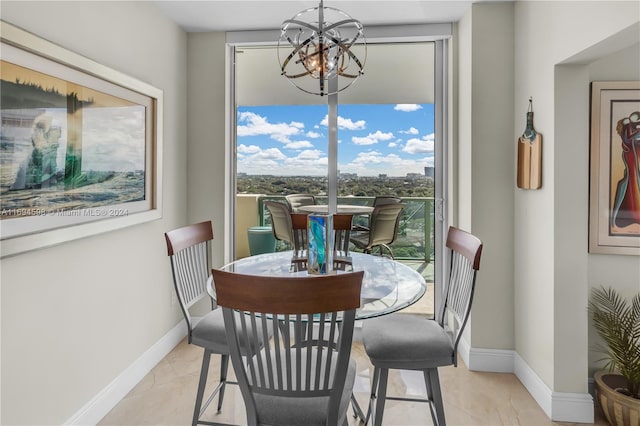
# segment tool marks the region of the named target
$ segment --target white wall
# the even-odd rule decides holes
[[[458,226],[477,235],[484,244],[470,324],[466,331],[473,348],[509,349],[514,348],[513,311],[513,192],[514,173],[512,159],[515,144],[512,135],[513,109],[513,3],[475,4],[458,25],[459,41],[459,93],[456,100],[458,105],[458,202],[457,206]]]
[[[188,146],[187,150],[188,174],[188,190],[187,194],[189,219],[192,223],[213,218],[214,234],[214,241],[212,245],[213,259],[213,267],[223,266],[224,262],[224,235],[225,155],[225,34],[221,32],[188,34],[187,70],[188,74]]]
[[[181,320],[178,308],[171,300],[173,291],[163,232],[186,222],[186,57],[187,37],[178,27],[168,21],[151,2],[24,2],[2,1],[2,19],[73,51],[164,90],[164,153],[163,218],[156,221],[15,256],[1,260],[2,410],[0,424],[63,424]]]
[[[528,98],[533,97],[534,121],[536,129],[543,135],[543,187],[536,191],[515,190],[515,350],[553,392],[585,393],[587,388],[589,343],[586,305],[594,269],[600,270],[599,275],[620,277],[638,283],[638,258],[630,256],[623,260],[618,256],[596,256],[587,254],[588,210],[588,97],[590,75],[573,59],[577,54],[584,58],[594,56],[584,53],[592,49],[598,58],[613,53],[615,46],[603,49],[602,43],[624,29],[639,22],[640,6],[637,2],[517,2],[515,8],[515,108],[522,113],[515,115],[513,140],[522,132]],[[608,64],[612,79],[617,77],[611,72],[618,64]],[[638,39],[626,41],[627,47]]]

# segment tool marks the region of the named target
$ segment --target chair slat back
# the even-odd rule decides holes
[[[305,213],[291,213],[291,218],[293,234],[293,249],[297,251],[306,250],[308,246],[308,231],[307,233],[308,225],[308,215]]]
[[[384,204],[375,207],[370,219],[369,244],[369,248],[381,244],[391,244],[396,240],[399,223],[399,218],[406,204],[400,203],[395,203],[393,204]]]
[[[446,246],[451,250],[451,258],[449,278],[446,291],[445,310],[453,315],[456,324],[450,325],[454,334],[454,351],[456,351],[461,336],[470,314],[476,279],[476,274],[479,269],[483,243],[475,236],[454,227],[449,227]],[[439,320],[442,326],[445,320],[444,316]]]
[[[206,221],[173,230],[165,233],[168,254],[170,258],[175,289],[184,316],[188,326],[190,337],[193,324],[189,308],[199,300],[207,295],[206,290],[206,284],[211,266],[211,260],[210,243],[213,238],[212,221]]]
[[[187,308],[189,308],[204,296],[206,291],[206,283],[208,276],[206,272],[210,270],[209,255],[208,257],[209,249],[207,242],[202,242],[186,248],[174,254],[171,258],[174,271],[174,277],[180,298]]]
[[[330,416],[336,416],[346,377],[351,347],[356,308],[360,307],[360,293],[363,271],[335,275],[294,277],[290,278],[252,276],[212,270],[219,304],[223,309],[227,336],[237,336],[229,341],[231,357],[247,409],[248,424],[258,423],[260,404],[256,404],[256,394],[286,397],[327,397],[327,411]],[[261,322],[263,330],[273,328],[273,337],[262,336],[262,340],[268,343],[260,349],[256,327]],[[241,356],[240,347],[255,349],[244,363]],[[326,423],[336,425],[337,421]]]
[[[337,214],[333,216],[334,236],[334,252],[341,251],[346,255],[349,251],[350,234],[351,232],[353,215],[349,214]]]

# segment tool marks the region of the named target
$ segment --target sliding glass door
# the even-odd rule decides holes
[[[376,196],[393,195],[401,197],[406,207],[400,222],[399,235],[393,247],[396,259],[413,267],[425,276],[430,288],[422,301],[410,308],[416,313],[434,315],[436,290],[433,285],[440,268],[439,257],[444,215],[437,207],[442,205],[444,182],[444,154],[445,104],[437,98],[446,94],[443,78],[446,72],[436,69],[444,59],[436,56],[446,51],[443,41],[369,44],[365,75],[338,97],[338,203],[371,205]],[[231,101],[235,113],[230,150],[234,153],[233,169],[229,185],[235,203],[231,216],[235,227],[234,258],[250,255],[246,242],[249,226],[269,226],[269,217],[262,211],[261,200],[280,199],[291,193],[310,193],[321,201],[326,201],[328,164],[326,97],[314,96],[299,91],[279,75],[275,45],[232,45],[234,94]]]

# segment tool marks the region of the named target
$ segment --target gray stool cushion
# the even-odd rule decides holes
[[[228,344],[227,341],[222,309],[217,308],[205,315],[193,328],[191,338],[191,343],[202,347],[216,353],[225,354],[229,354]],[[261,324],[258,324],[258,335],[260,339],[260,345],[263,346],[262,337],[262,329]],[[241,352],[246,354],[246,351],[241,341]],[[271,330],[268,335],[272,335]],[[250,325],[249,329],[252,329]]]
[[[222,309],[215,309],[201,318],[193,328],[191,338],[191,343],[208,349],[216,353],[227,354],[229,353],[222,311]]]
[[[292,426],[326,426],[325,422],[329,400],[329,396],[317,397],[292,397],[260,394],[254,393],[254,398],[259,416],[260,424],[265,425]],[[350,359],[343,393],[340,402],[338,419],[344,419],[347,414],[355,380],[356,372],[356,365],[353,359]],[[332,362],[338,357],[335,353]]]
[[[435,321],[416,316],[404,314],[392,314],[377,318],[369,319],[363,323],[362,333],[365,350],[374,366],[382,368],[407,369],[422,369],[453,364],[453,345],[449,336],[441,326]]]

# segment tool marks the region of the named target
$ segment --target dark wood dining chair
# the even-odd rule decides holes
[[[192,425],[198,424],[200,417],[216,394],[218,394],[218,412],[221,409],[227,380],[229,353],[221,308],[216,310],[215,302],[211,302],[211,310],[198,321],[190,314],[190,308],[203,298],[208,297],[206,290],[206,284],[211,266],[211,250],[210,245],[213,238],[212,221],[206,221],[172,230],[165,233],[165,237],[168,254],[170,258],[173,280],[176,293],[188,329],[188,343],[204,348],[200,377],[192,421]],[[213,391],[211,396],[203,406],[202,403],[212,354],[221,354],[219,383]]]
[[[341,252],[345,255],[348,255],[349,249],[353,215],[349,214],[337,214],[333,216],[334,238],[334,253]]]
[[[188,343],[202,347],[204,350],[196,399],[191,425],[212,423],[200,421],[200,417],[217,394],[218,398],[217,411],[221,410],[226,385],[233,382],[227,380],[229,351],[223,317],[222,310],[217,308],[215,301],[211,298],[211,310],[199,319],[191,315],[190,309],[199,301],[204,298],[210,298],[206,288],[208,277],[211,270],[211,242],[213,238],[212,221],[206,221],[165,232],[165,239],[170,260],[174,285],[177,297],[187,325],[188,335]],[[213,390],[210,396],[203,406],[203,401],[210,362],[211,354],[221,354],[219,383]],[[263,330],[259,324],[256,329],[262,334],[270,335],[270,329]]]
[[[229,339],[231,359],[244,400],[248,425],[324,425],[329,426],[348,425],[347,415],[356,373],[356,364],[350,357],[356,309],[360,306],[360,294],[363,276],[363,271],[335,275],[291,277],[264,277],[213,270],[219,305],[222,306],[227,334],[236,337]],[[263,331],[269,324],[274,331],[272,339],[263,334],[262,340],[269,343],[261,349],[257,341],[260,336],[248,327],[252,324],[263,324]],[[242,346],[255,349],[244,359],[240,350]]]
[[[308,246],[308,215],[305,213],[291,213],[290,216],[291,216],[293,243],[293,249],[297,251],[307,250]]]
[[[362,333],[365,350],[374,368],[369,408],[363,423],[367,423],[372,412],[374,416],[373,426],[381,426],[386,400],[429,402],[434,425],[442,426],[446,425],[444,408],[438,373],[439,366],[457,365],[457,348],[470,314],[483,245],[476,236],[451,226],[448,232],[446,245],[451,255],[448,284],[443,287],[445,293],[444,308],[434,320],[408,314],[396,313],[364,321]],[[427,400],[387,396],[387,385],[389,369],[414,370],[423,371],[427,393]],[[453,319],[451,323],[447,323],[448,317]]]
[[[351,228],[353,215],[349,214],[335,214],[333,217],[333,230],[334,246],[333,244],[334,253],[340,252],[344,255],[348,255],[349,249]],[[291,213],[291,217],[295,250],[306,250],[308,247],[308,214],[302,213]]]

